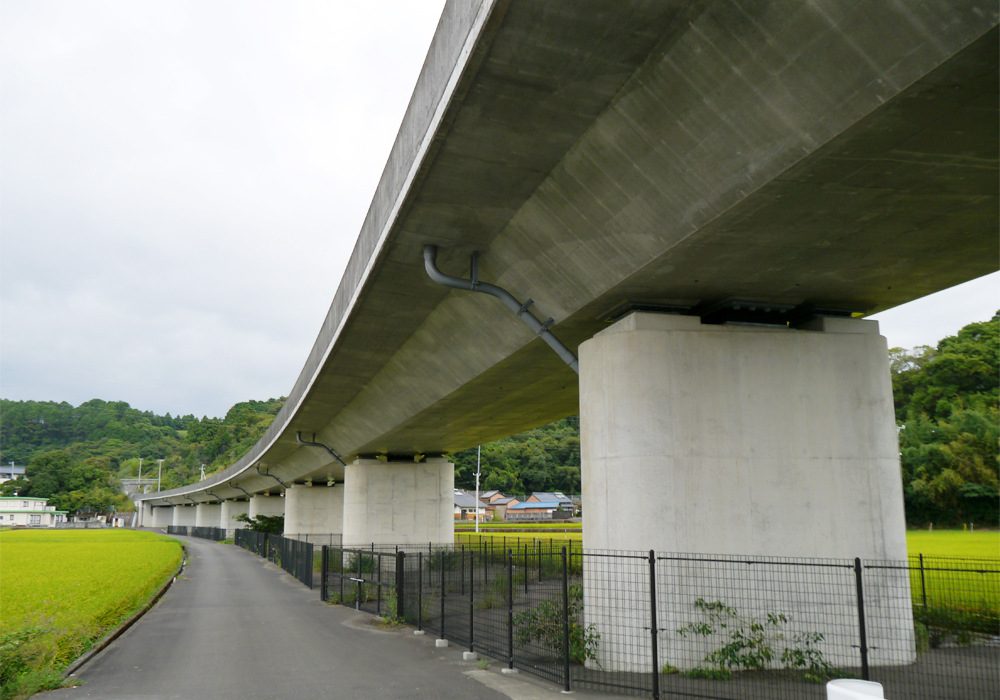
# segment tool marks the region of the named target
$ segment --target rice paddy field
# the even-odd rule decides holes
[[[1000,558],[1000,531],[969,532],[958,530],[909,530],[907,534],[908,551],[912,555],[964,557],[979,558]],[[511,548],[520,549],[526,545],[530,548],[542,543],[547,548],[550,542],[558,548],[569,542],[574,542],[578,548],[583,536],[578,524],[573,532],[558,532],[574,525],[560,525],[547,530],[545,526],[534,523],[534,527],[528,528],[524,525],[512,525],[508,528],[483,531],[477,534],[463,530],[456,531],[455,543],[476,547],[481,539],[498,547],[505,541]],[[510,532],[515,527],[519,529],[530,529],[532,532]]]
[[[17,697],[25,691],[14,688],[21,676],[56,673],[145,603],[177,568],[183,555],[178,541],[154,533],[115,529],[102,530],[13,530],[0,532],[0,641],[4,659],[2,678],[2,697]]]
[[[958,530],[944,530],[934,531],[912,530],[907,532],[908,551],[911,557],[911,590],[915,605],[924,610],[974,612],[979,618],[985,615],[986,625],[992,625],[1000,613],[1000,532],[992,531],[971,532]],[[582,550],[582,531],[566,532],[547,531],[537,526],[530,532],[504,532],[456,533],[454,543],[472,548],[485,547],[517,551],[559,551],[564,545],[569,552]],[[562,524],[555,529],[564,529]]]

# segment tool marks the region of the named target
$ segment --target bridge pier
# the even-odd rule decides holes
[[[159,528],[164,528],[173,524],[173,506],[156,506],[152,508],[151,523],[150,527]],[[143,524],[147,526],[144,519]]]
[[[226,528],[227,534],[237,529],[244,529],[247,524],[233,520],[238,515],[248,513],[250,506],[249,500],[227,500],[222,502],[220,516],[220,523],[219,527]]]
[[[248,512],[249,516],[254,518],[261,515],[270,516],[285,515],[285,504],[284,499],[279,496],[273,496],[266,494],[255,494],[250,498]]]
[[[343,543],[353,545],[371,544],[454,543],[454,465],[443,458],[430,458],[421,462],[403,461],[385,462],[375,459],[358,459],[346,467],[343,502]]]
[[[172,521],[170,524],[176,526],[196,526],[197,510],[195,505],[182,505],[174,506],[172,510]]]
[[[285,526],[284,531],[286,535],[312,534],[339,534],[343,533],[344,513],[344,486],[308,485],[295,485],[289,486],[285,498]]]
[[[584,507],[584,547],[601,549],[817,558],[906,559],[902,490],[887,349],[876,322],[843,318],[819,318],[804,331],[781,327],[703,325],[697,317],[635,313],[580,345],[581,448]],[[894,641],[869,639],[870,647],[912,649],[913,630],[906,573],[870,577],[871,606],[893,607],[897,628],[879,630]],[[698,596],[708,601],[732,599],[734,581],[746,581],[746,569],[734,563],[731,571],[713,570],[698,591],[667,592],[657,605],[684,614]],[[588,618],[600,629],[612,629],[616,620],[648,608],[648,593],[635,599],[588,605]],[[804,581],[792,618],[811,619],[822,602]],[[683,669],[697,663],[662,639],[661,659]],[[763,589],[742,613],[764,615],[779,604]],[[603,668],[631,668],[630,654],[606,651]],[[882,663],[904,663],[908,658],[882,659]]]
[[[200,527],[211,527],[215,528],[220,527],[221,517],[221,503],[217,502],[215,503],[199,503],[196,507],[196,517],[195,526]]]

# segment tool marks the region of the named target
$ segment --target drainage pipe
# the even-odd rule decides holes
[[[272,474],[265,472],[261,472],[260,467],[256,467],[257,473],[261,475],[266,476],[273,478],[283,487],[287,490],[288,486],[276,476]]]
[[[296,432],[296,440],[300,445],[309,446],[320,447],[324,449],[339,462],[342,466],[347,467],[346,463],[330,448],[324,444],[315,441],[315,432],[313,435],[313,441],[306,441],[302,439],[301,432]]]
[[[468,280],[447,275],[441,272],[436,266],[437,245],[426,245],[423,250],[426,273],[437,283],[452,288],[484,293],[498,298],[552,348],[575,373],[579,374],[578,359],[548,328],[554,323],[552,317],[542,324],[528,309],[534,302],[529,298],[523,305],[507,291],[494,285],[478,281],[478,254],[473,254],[471,262],[471,279]]]
[[[252,498],[252,494],[251,494],[241,487],[232,483],[233,482],[230,482],[226,484],[231,488],[238,489],[248,496],[248,498]]]

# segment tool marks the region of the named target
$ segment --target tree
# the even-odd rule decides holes
[[[1000,509],[1000,489],[998,485],[998,467],[1000,463],[1000,418],[1000,315],[999,311],[989,322],[968,324],[956,334],[940,341],[936,348],[921,347],[909,352],[896,348],[889,352],[899,437],[907,517],[910,522],[997,522]]]

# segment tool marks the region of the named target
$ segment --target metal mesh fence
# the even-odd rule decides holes
[[[864,561],[863,568],[871,680],[877,681],[900,697],[930,697],[928,689],[938,689],[939,696],[960,700],[996,697],[1000,694],[1000,561],[916,555],[909,558],[908,562]],[[912,637],[888,634],[900,617],[912,615]],[[872,597],[888,602],[873,610],[867,603]]]
[[[181,526],[169,525],[167,528],[167,534],[196,537],[216,541],[224,541],[227,537],[227,530],[223,528],[200,526]]]
[[[605,551],[567,551],[540,540],[516,541],[454,545],[373,545],[366,548],[323,547],[323,598],[380,615],[399,617],[437,636],[569,688],[654,697],[747,698],[825,698],[824,681],[840,677],[860,677],[882,682],[893,696],[916,698],[988,698],[1000,684],[1000,630],[998,624],[1000,569],[995,561],[913,559],[909,562],[888,562]]]
[[[306,542],[285,538],[280,535],[264,533],[241,529],[234,532],[234,544],[267,559],[290,574],[309,588],[313,588],[314,557],[315,545]]]

